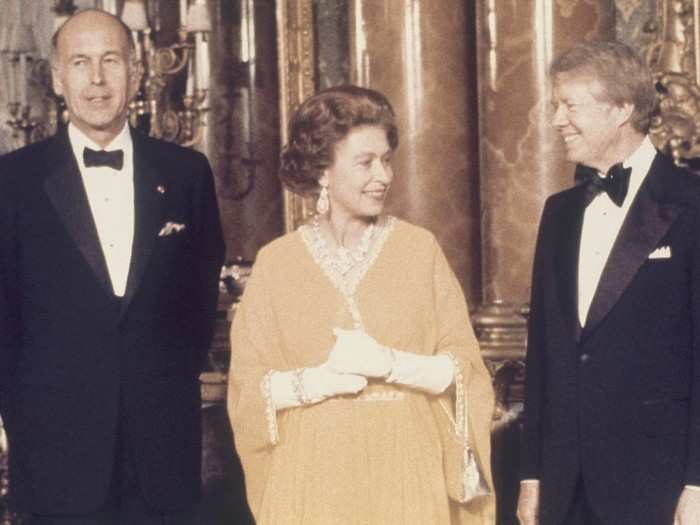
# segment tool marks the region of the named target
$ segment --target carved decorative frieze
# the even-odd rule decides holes
[[[700,27],[700,0],[667,0],[660,3],[658,17],[647,25],[646,30],[655,36],[654,44],[650,48],[647,58],[655,79],[659,96],[659,112],[652,124],[651,134],[656,146],[673,157],[677,164],[685,165],[697,170],[700,166],[700,96],[698,61],[700,57],[696,49]]]

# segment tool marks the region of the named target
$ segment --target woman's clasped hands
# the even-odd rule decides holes
[[[349,374],[369,378],[382,378],[388,383],[398,384],[433,394],[441,394],[455,379],[455,363],[448,354],[423,355],[397,350],[381,344],[361,329],[348,330],[337,328],[333,331],[336,337],[336,342],[329,355],[326,366],[337,374]]]
[[[278,410],[303,405],[314,404],[334,396],[359,394],[367,385],[369,379],[382,379],[387,383],[401,385],[431,394],[441,394],[454,382],[456,364],[448,354],[423,355],[398,350],[382,345],[361,329],[350,330],[337,328],[333,330],[336,339],[326,361],[319,366],[303,368],[283,372],[278,371],[271,375],[270,388],[273,403]]]
[[[327,364],[330,369],[341,374],[354,374],[370,378],[385,378],[389,376],[392,370],[395,358],[393,349],[380,344],[373,338],[361,329],[350,330],[335,328],[333,331],[336,341],[330,352]]]

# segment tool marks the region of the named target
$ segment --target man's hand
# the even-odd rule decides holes
[[[695,525],[700,524],[700,490],[697,490],[685,488],[682,492],[677,505],[674,517],[673,525]]]
[[[539,511],[539,481],[533,480],[521,481],[517,509],[517,515],[520,525],[538,525],[539,521],[538,517]]]

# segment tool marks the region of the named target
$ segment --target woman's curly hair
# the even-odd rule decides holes
[[[318,182],[324,170],[333,164],[335,145],[346,137],[352,129],[361,126],[379,126],[385,129],[389,146],[394,150],[398,145],[398,133],[394,119],[394,111],[385,96],[375,90],[349,85],[329,88],[305,100],[294,114],[289,125],[289,143],[283,148],[280,158],[280,179],[293,192],[303,194],[318,190],[319,186]]]

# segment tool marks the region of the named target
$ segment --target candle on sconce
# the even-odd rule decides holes
[[[127,0],[124,4],[121,16],[121,20],[127,25],[132,32],[143,31],[150,29],[146,11],[146,7],[143,0]]]
[[[201,32],[197,32],[195,36],[196,72],[196,85],[198,89],[208,89],[210,80],[210,67],[208,43],[206,39],[205,34]]]
[[[7,83],[8,87],[8,103],[14,103],[18,102],[17,97],[17,91],[16,87],[18,82],[18,77],[16,64],[13,56],[8,53],[7,56],[7,62],[9,70],[7,75],[8,79]]]
[[[212,29],[208,5],[206,0],[196,0],[189,8],[187,16],[187,28],[189,32],[210,32]]]
[[[195,54],[196,66],[195,70],[196,80],[196,87],[199,89],[208,89],[210,81],[210,62],[209,51],[206,33],[210,32],[212,28],[208,5],[206,0],[194,0],[188,11],[187,27],[189,31],[194,33],[195,37]]]
[[[188,21],[188,0],[180,0],[179,14],[180,22],[180,27],[187,27]]]
[[[195,80],[194,77],[193,66],[194,60],[190,59],[188,62],[187,68],[186,91],[186,96],[194,96],[194,84]]]
[[[0,58],[2,66],[2,70],[0,74],[2,75],[2,85],[7,95],[7,103],[12,103],[16,102],[16,95],[15,90],[16,76],[13,53],[10,44],[10,39],[13,27],[9,25],[4,32],[0,30]]]
[[[102,0],[101,5],[102,10],[103,10],[111,14],[116,16],[117,14],[117,9],[116,0]]]
[[[143,55],[142,51],[142,47],[139,38],[139,33],[135,31],[131,32],[134,44],[134,48],[135,56],[137,61],[141,61]]]
[[[20,107],[24,107],[27,106],[27,89],[28,85],[27,68],[27,53],[19,53],[19,99]]]
[[[13,55],[13,60],[17,60],[19,65],[16,80],[14,98],[15,102],[19,97],[19,103],[23,106],[27,106],[28,94],[28,85],[29,81],[27,63],[31,55],[35,53],[36,48],[31,25],[21,23],[14,26],[10,35],[8,42],[8,47]]]

